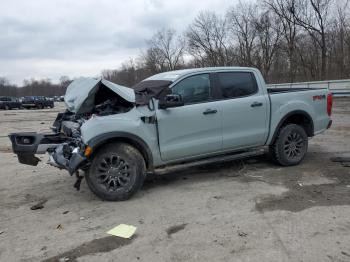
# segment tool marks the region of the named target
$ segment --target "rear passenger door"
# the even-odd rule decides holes
[[[245,148],[264,145],[268,134],[268,104],[269,102],[266,94],[264,94],[263,90],[259,89],[254,74],[251,72],[217,72],[216,77],[221,94],[221,102],[223,117],[223,148],[224,150]]]

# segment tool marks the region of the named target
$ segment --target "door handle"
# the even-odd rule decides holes
[[[217,110],[215,109],[208,109],[202,113],[205,115],[212,114],[216,114],[217,112]]]
[[[259,102],[255,102],[251,104],[251,107],[259,107],[263,105],[263,103]]]

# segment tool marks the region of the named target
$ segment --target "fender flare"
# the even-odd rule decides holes
[[[310,122],[311,126],[311,136],[314,136],[314,123],[312,118],[310,115],[310,114],[303,110],[295,110],[286,114],[279,122],[276,128],[275,129],[274,134],[271,140],[270,144],[272,144],[275,140],[282,125],[286,120],[287,119],[293,115],[302,115],[306,117]]]
[[[141,138],[135,135],[130,133],[124,132],[114,131],[116,132],[110,132],[103,134],[97,136],[91,139],[91,140],[86,144],[92,148],[92,152],[96,151],[97,149],[105,144],[109,141],[120,141],[125,142],[130,144],[138,149],[145,159],[147,170],[153,170],[153,157],[152,152],[146,142]]]

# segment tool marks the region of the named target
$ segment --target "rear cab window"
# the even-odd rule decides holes
[[[218,72],[217,75],[219,84],[221,89],[222,99],[226,99],[242,97],[249,96],[258,93],[258,87],[253,73],[249,72]]]

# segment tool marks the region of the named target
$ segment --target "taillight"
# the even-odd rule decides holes
[[[327,113],[330,117],[332,113],[333,98],[332,94],[328,94],[327,97]]]

